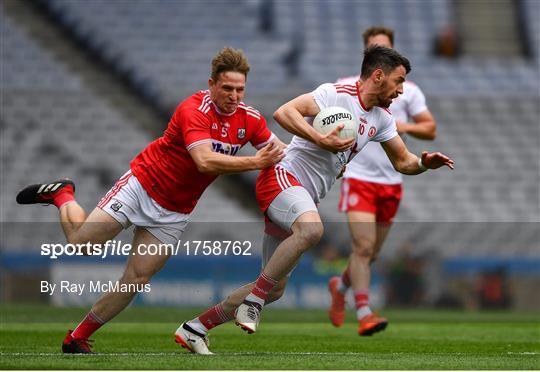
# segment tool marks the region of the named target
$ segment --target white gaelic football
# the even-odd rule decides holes
[[[339,138],[343,139],[356,138],[359,128],[359,123],[347,109],[336,106],[330,106],[320,111],[313,120],[313,127],[320,133],[324,135],[327,134],[336,128],[340,124],[344,125],[343,129],[338,134]]]

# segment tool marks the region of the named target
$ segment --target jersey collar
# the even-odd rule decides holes
[[[369,110],[365,106],[361,98],[360,91],[361,91],[360,87],[362,82],[358,81],[357,80],[356,85],[357,90],[358,98],[360,105],[364,111],[368,112]]]

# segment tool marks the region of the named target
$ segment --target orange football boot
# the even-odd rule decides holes
[[[335,276],[329,279],[328,287],[331,297],[331,305],[329,309],[328,314],[332,324],[336,327],[339,327],[343,325],[345,318],[345,295],[338,291],[337,287],[340,280],[339,276]]]
[[[388,326],[388,320],[373,313],[372,313],[363,317],[359,322],[358,334],[361,336],[370,336],[375,333],[382,331]]]

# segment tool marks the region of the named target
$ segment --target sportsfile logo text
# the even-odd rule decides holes
[[[251,241],[233,241],[229,240],[219,241],[200,240],[186,241],[179,240],[176,245],[163,243],[157,244],[140,244],[134,247],[129,243],[123,243],[119,240],[110,240],[102,244],[93,244],[89,242],[82,244],[75,244],[45,243],[41,244],[41,256],[47,256],[51,259],[56,259],[62,256],[96,256],[104,259],[109,256],[148,255],[180,255],[195,256],[199,255],[210,256],[250,256],[252,245]]]

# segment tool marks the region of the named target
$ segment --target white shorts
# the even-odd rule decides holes
[[[266,212],[267,215],[270,220],[284,230],[289,232],[291,227],[298,217],[306,212],[311,211],[318,212],[317,206],[308,192],[303,186],[292,186],[281,191],[270,204]]]
[[[187,225],[190,218],[190,214],[184,214],[168,210],[162,207],[154,200],[149,196],[137,179],[130,170],[123,175],[98,204],[98,207],[107,213],[122,225],[124,229],[132,225],[144,228],[158,239],[161,243],[176,245]]]

